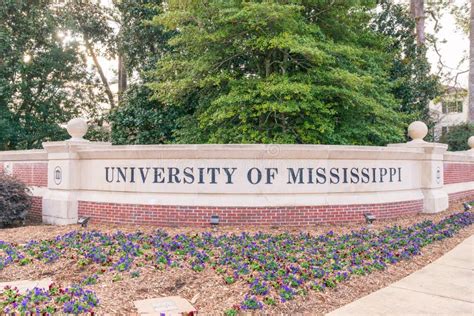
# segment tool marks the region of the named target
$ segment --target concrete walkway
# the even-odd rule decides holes
[[[474,236],[471,236],[445,255],[422,269],[389,286],[364,297],[332,312],[327,316],[359,315],[363,316],[376,315],[451,315],[455,316],[468,315],[474,315]]]

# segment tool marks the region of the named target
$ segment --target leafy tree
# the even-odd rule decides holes
[[[142,85],[132,85],[127,90],[122,100],[122,104],[113,111],[110,116],[110,120],[112,123],[111,137],[114,144],[156,144],[173,142],[174,139],[173,132],[177,127],[177,120],[184,115],[181,108],[173,107],[163,107],[155,100],[151,99],[152,94],[150,90]]]
[[[390,51],[395,52],[390,71],[390,80],[392,83],[391,91],[400,103],[399,111],[406,113],[410,115],[410,120],[419,120],[430,123],[429,104],[431,100],[440,95],[441,89],[438,77],[430,73],[430,64],[426,56],[426,46],[417,44],[417,35],[412,31],[415,27],[415,22],[411,16],[406,6],[399,4],[395,4],[389,0],[382,0],[379,5],[379,13],[375,17],[372,26],[376,31],[386,36],[391,40],[391,44],[387,47]]]
[[[442,135],[440,139],[440,142],[448,144],[449,151],[459,151],[466,150],[470,149],[467,142],[470,136],[474,135],[474,123],[470,122],[466,122],[455,126],[450,127],[448,132]]]
[[[89,121],[88,131],[84,137],[86,139],[90,141],[101,142],[110,142],[111,140],[111,136],[110,127],[102,122],[102,126],[101,124],[93,121]]]
[[[398,111],[397,101],[391,92],[392,88],[389,75],[394,54],[389,51],[390,43],[385,37],[369,28],[372,10],[376,1],[335,1],[330,3],[318,1],[209,1],[169,1],[167,10],[154,18],[154,24],[179,33],[168,41],[171,51],[158,61],[157,69],[153,73],[155,81],[149,84],[156,98],[169,107],[192,108],[192,113],[182,118],[176,134],[178,142],[209,143],[305,143],[360,144],[380,145],[403,140],[406,116]]]
[[[60,124],[81,113],[87,113],[95,104],[94,94],[92,90],[93,82],[85,67],[85,63],[77,52],[77,43],[73,42],[66,43],[57,36],[60,29],[58,18],[45,2],[39,1],[23,1],[5,0],[0,7],[0,150],[13,149],[40,148],[42,141],[65,139],[67,134]]]
[[[62,27],[73,35],[77,41],[85,47],[86,54],[91,57],[95,68],[102,84],[101,88],[105,94],[110,108],[114,108],[116,104],[114,94],[110,86],[109,80],[104,71],[99,61],[98,56],[102,55],[108,57],[114,57],[117,51],[116,35],[111,24],[113,20],[113,11],[105,6],[99,1],[70,0],[64,6],[56,8],[57,13],[61,20]]]
[[[118,49],[125,59],[125,66],[129,75],[133,75],[133,72],[137,72],[140,79],[143,79],[143,72],[152,69],[155,65],[158,59],[167,51],[168,47],[166,43],[169,38],[171,38],[174,32],[165,32],[163,27],[150,25],[150,20],[156,15],[162,13],[162,0],[121,0],[115,2],[116,18],[114,19],[120,23],[120,31],[117,40]]]
[[[161,12],[161,0],[125,0],[114,3],[119,17],[115,19],[120,21],[120,30],[117,41],[118,50],[123,59],[123,64],[129,77],[135,82],[124,91],[118,107],[111,112],[109,119],[112,127],[111,137],[114,144],[147,144],[168,143],[174,141],[173,131],[177,128],[177,122],[187,111],[181,108],[165,106],[157,100],[152,98],[152,92],[143,85],[150,80],[147,72],[155,67],[156,63],[169,49],[167,42],[172,36],[174,32],[166,32],[163,27],[150,25],[149,20]]]

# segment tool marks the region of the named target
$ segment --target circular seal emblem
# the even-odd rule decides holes
[[[58,165],[54,170],[54,182],[56,185],[60,185],[62,181],[62,170]]]
[[[280,146],[273,144],[271,144],[267,146],[267,152],[270,156],[275,157],[280,153]]]
[[[437,184],[440,184],[441,178],[441,172],[440,167],[437,167],[436,172],[436,180]]]

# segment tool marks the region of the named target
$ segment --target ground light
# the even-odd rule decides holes
[[[463,202],[464,209],[465,211],[469,211],[473,208],[472,207],[469,203],[465,202],[464,204]]]
[[[372,228],[373,227],[373,223],[376,219],[375,215],[374,215],[370,213],[364,213],[364,215],[367,225],[368,223],[368,228]]]
[[[79,218],[77,223],[81,225],[81,226],[85,228],[85,226],[86,228],[90,219],[90,217],[81,217]]]
[[[217,229],[218,226],[220,222],[220,219],[218,215],[212,215],[210,219],[210,223],[213,228],[216,229]]]

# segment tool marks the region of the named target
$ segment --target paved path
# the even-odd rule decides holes
[[[440,258],[422,269],[387,287],[379,290],[330,313],[326,316],[337,316],[402,315],[451,315],[455,316],[468,315],[474,315],[474,234]]]

